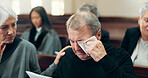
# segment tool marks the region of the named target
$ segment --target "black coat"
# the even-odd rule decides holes
[[[135,48],[139,39],[141,36],[140,27],[132,27],[134,28],[129,28],[127,29],[124,37],[121,44],[121,48],[123,48],[127,51],[129,52],[130,56],[132,55],[133,51]]]

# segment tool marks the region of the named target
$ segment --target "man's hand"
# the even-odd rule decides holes
[[[83,44],[86,45],[86,52],[97,62],[101,59],[107,54],[105,49],[101,41],[98,40],[94,41],[89,41]]]
[[[71,46],[67,46],[63,48],[57,55],[55,60],[54,61],[55,64],[57,65],[59,62],[61,57],[65,55],[65,52],[64,51],[69,48],[71,48]]]

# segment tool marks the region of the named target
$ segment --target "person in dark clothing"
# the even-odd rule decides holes
[[[140,16],[138,18],[138,23],[140,26],[138,27],[128,28],[126,32],[123,41],[122,39],[121,47],[125,49],[127,51],[128,51],[131,57],[133,64],[136,65],[148,66],[148,20],[147,22],[148,18],[148,2],[146,3],[145,3],[142,7],[140,11]]]
[[[82,4],[78,10],[77,11],[77,12],[86,11],[90,12],[94,14],[98,17],[99,17],[99,15],[98,10],[96,5],[92,3],[86,3]],[[101,29],[101,39],[102,43],[109,44],[110,44],[110,41],[109,32],[105,30]],[[68,39],[67,45],[70,45],[70,41]]]
[[[66,25],[67,25],[68,38],[69,38],[72,49],[70,48],[64,51],[65,52],[65,56],[63,56],[57,66],[57,67],[53,73],[53,78],[137,78],[135,74],[131,59],[127,52],[123,49],[110,46],[111,45],[104,44],[100,41],[101,37],[101,25],[98,19],[93,13],[88,12],[84,11],[86,12],[80,12],[76,13],[69,18]]]

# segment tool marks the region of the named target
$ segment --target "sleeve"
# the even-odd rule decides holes
[[[121,43],[121,48],[123,48],[127,51],[128,51],[129,43],[130,39],[129,41],[130,37],[129,39],[130,35],[130,32],[127,30],[129,29],[127,29],[124,37]]]
[[[40,73],[41,71],[40,72],[40,67],[38,61],[37,55],[36,51],[35,46],[32,45],[31,47],[30,45],[31,51],[29,59],[30,57],[29,62],[30,71],[34,72],[35,73]]]
[[[60,51],[62,47],[60,39],[57,33],[55,31],[54,34],[55,32],[54,36],[53,36],[55,41],[54,42],[54,47],[56,47],[54,51]]]
[[[106,71],[104,72],[108,72],[107,73],[110,78],[137,78],[134,70],[132,62],[129,56],[130,55],[122,55],[125,56],[124,59],[121,59],[122,56],[116,57],[121,60],[121,63],[119,63],[116,61],[112,59],[112,57],[107,54],[102,60],[100,60],[102,68]]]
[[[57,66],[57,64],[56,66],[53,62],[46,70],[41,73],[41,75],[50,76],[52,76],[53,73]]]

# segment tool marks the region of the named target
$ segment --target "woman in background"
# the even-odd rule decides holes
[[[55,51],[60,51],[61,49],[61,44],[58,34],[56,32],[53,28],[49,20],[46,12],[44,8],[40,6],[36,6],[38,7],[33,8],[30,13],[29,16],[29,18],[31,22],[32,28],[24,32],[21,37],[22,38],[27,40],[34,44],[37,49],[37,50],[39,54],[51,55],[55,55]]]

